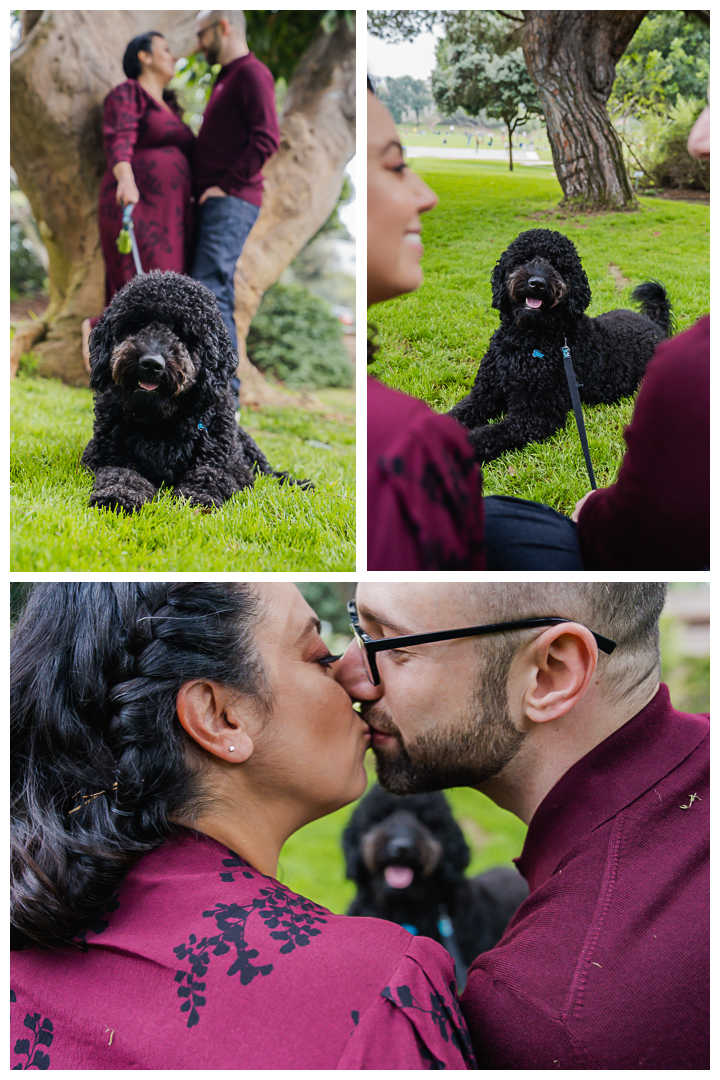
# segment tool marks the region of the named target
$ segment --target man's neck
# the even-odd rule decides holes
[[[559,780],[573,765],[639,713],[657,693],[659,683],[655,680],[651,687],[637,692],[617,705],[607,704],[596,685],[572,711],[556,721],[532,725],[514,758],[493,778],[477,788],[498,805],[519,817],[525,824],[529,824],[537,808]]]
[[[248,55],[250,50],[246,42],[236,42],[227,47],[227,54],[224,54],[220,64],[224,67],[244,56]]]

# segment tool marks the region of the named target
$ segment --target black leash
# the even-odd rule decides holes
[[[593,491],[598,489],[591,460],[577,382],[575,376],[569,348],[566,339],[562,350],[565,372],[571,397],[572,404],[587,469]],[[543,357],[545,355],[535,349],[533,356]]]
[[[570,351],[566,339],[562,350],[565,372],[570,392],[576,422],[583,450],[586,465],[592,489],[598,490],[591,459],[577,383],[572,364]]]

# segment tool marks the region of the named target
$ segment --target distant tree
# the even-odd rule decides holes
[[[423,81],[406,76],[395,78],[389,77],[385,79],[385,87],[379,86],[378,95],[387,106],[397,124],[402,122],[404,112],[415,112],[416,118],[419,123],[421,110],[432,103],[432,97]]]
[[[563,203],[575,209],[631,208],[637,206],[625,168],[620,141],[612,125],[606,105],[613,84],[616,65],[647,11],[583,10],[546,11],[532,10],[493,13],[506,21],[507,52],[521,43],[529,75],[536,89],[545,118],[556,174],[563,190]],[[478,26],[487,12],[390,12],[371,13],[369,31],[389,39],[410,38],[438,23],[447,26],[469,20]],[[500,56],[494,23],[485,20],[493,37],[488,42],[478,41],[477,46]]]
[[[432,75],[433,96],[439,109],[446,115],[461,107],[469,116],[477,116],[481,111],[490,119],[502,119],[508,132],[509,156],[509,170],[513,171],[513,132],[533,117],[542,116],[542,108],[534,86],[529,77],[521,49],[517,48],[501,56],[495,55],[478,43],[474,35],[460,38],[460,28],[456,26],[454,35],[446,39],[437,50],[438,65]]]

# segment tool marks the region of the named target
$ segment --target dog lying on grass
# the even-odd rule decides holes
[[[443,793],[396,796],[375,785],[356,807],[342,838],[347,877],[356,883],[358,891],[346,914],[382,918],[403,925],[413,933],[440,941],[454,957],[459,982],[463,984],[467,968],[479,954],[492,948],[500,939],[514,913],[528,895],[527,885],[513,866],[499,866],[469,879],[464,875],[470,860],[470,849]]]
[[[173,272],[154,271],[134,277],[115,297],[103,313],[90,338],[91,388],[96,391],[94,433],[80,460],[95,476],[89,505],[134,512],[155,497],[161,485],[173,486],[175,494],[204,509],[218,508],[234,494],[252,485],[258,472],[286,482],[309,486],[308,481],[295,481],[286,473],[273,470],[251,436],[237,425],[229,382],[237,367],[237,357],[213,294],[196,280]]]
[[[636,391],[657,344],[671,331],[671,308],[664,286],[652,280],[636,287],[631,297],[641,305],[642,314],[621,308],[591,319],[583,313],[592,299],[588,280],[573,242],[560,233],[546,229],[534,229],[521,233],[499,259],[492,273],[492,306],[500,311],[500,327],[494,332],[469,394],[449,411],[467,429],[479,463],[491,461],[506,451],[548,438],[565,425],[571,402],[562,356],[563,345],[567,341],[581,399],[586,404],[614,403]]]

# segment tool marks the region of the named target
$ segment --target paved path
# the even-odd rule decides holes
[[[490,160],[509,161],[509,154],[507,150],[501,149],[478,149],[471,148],[404,146],[405,153],[408,158],[428,157],[445,159]],[[519,164],[552,167],[552,163],[540,161],[537,151],[514,150],[513,161]]]

